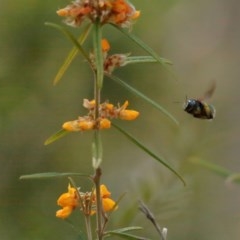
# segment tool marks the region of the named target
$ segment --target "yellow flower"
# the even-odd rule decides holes
[[[118,25],[129,25],[131,20],[134,19],[138,18],[140,16],[140,12],[135,10],[134,6],[128,3],[124,0],[114,0],[112,4],[112,13],[110,18],[112,22]]]
[[[108,52],[110,49],[110,45],[108,41],[106,40],[108,39],[102,39],[101,43],[102,51],[104,52]]]
[[[120,119],[125,120],[134,120],[139,116],[139,112],[134,110],[122,110],[121,112],[120,110],[119,117]]]
[[[76,131],[74,132],[81,131],[90,130],[94,128],[95,126],[95,121],[94,121],[90,118],[87,116],[85,117],[80,117],[78,118],[80,119],[66,122],[62,125],[62,128],[67,131]]]
[[[90,119],[89,120],[81,119],[83,120],[79,119],[78,121],[78,125],[81,131],[82,130],[90,130],[94,128],[95,124],[95,123],[94,121]]]
[[[63,208],[59,210],[56,213],[56,217],[64,219],[68,217],[74,209],[78,206],[79,202],[78,196],[75,188],[71,187],[69,183],[68,187],[68,191],[67,193],[63,193],[59,198],[58,197],[57,204]]]
[[[117,205],[116,205],[115,201],[110,198],[111,196],[111,192],[109,192],[106,186],[102,184],[100,187],[100,192],[102,200],[102,203],[103,209],[105,212],[110,211],[117,209]]]
[[[76,207],[79,207],[82,212],[86,215],[92,215],[96,213],[95,208],[96,208],[95,203],[96,205],[96,191],[92,192],[84,192],[86,193],[80,192],[78,194],[76,189],[70,186],[70,183],[68,187],[68,192],[64,193],[58,198],[57,203],[58,205],[62,207],[62,209],[58,210],[56,213],[56,217],[64,219],[68,217]],[[115,201],[111,199],[111,193],[110,193],[105,185],[101,185],[100,188],[100,194],[101,196],[103,209],[105,212],[110,211],[117,209],[117,207]],[[91,208],[88,207],[91,206]]]
[[[89,101],[88,99],[84,99],[83,102],[83,107],[90,110],[95,108],[96,104],[96,101],[94,100]]]
[[[115,204],[117,203],[109,197],[111,197],[111,193],[103,183],[100,187],[100,193],[102,200],[102,205],[104,212],[113,211],[111,210],[115,210],[119,207]],[[96,193],[96,191],[94,191],[94,196]],[[96,200],[94,199],[93,199],[94,201]]]
[[[139,112],[134,110],[131,110],[127,109],[129,102],[127,101],[126,100],[122,106],[119,106],[121,105],[115,106],[107,101],[100,104],[99,105],[99,116],[96,120],[95,117],[95,112],[96,104],[95,100],[88,101],[90,100],[84,98],[83,102],[83,106],[87,109],[88,109],[88,114],[82,117],[80,117],[76,120],[65,122],[62,126],[63,129],[67,131],[76,132],[89,130],[96,129],[107,129],[111,127],[111,123],[110,119],[117,118],[124,120],[134,120],[139,116]]]
[[[67,206],[65,207],[64,207],[56,212],[56,217],[64,219],[68,217],[70,217],[68,216],[72,213],[73,209],[72,207]]]
[[[62,126],[63,129],[67,131],[79,131],[78,123],[76,119],[75,121],[71,121],[65,122]]]
[[[102,129],[107,129],[111,127],[111,121],[106,118],[102,118],[100,121],[100,125],[99,128]]]
[[[126,100],[123,105],[120,107],[118,111],[119,111],[119,118],[123,120],[134,120],[139,116],[139,112],[134,110],[126,110],[126,109],[129,104],[128,100],[127,102]]]

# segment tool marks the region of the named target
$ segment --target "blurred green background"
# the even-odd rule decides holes
[[[141,100],[110,80],[104,81],[103,99],[109,99],[114,104],[129,99],[131,108],[141,111],[141,117],[135,122],[120,122],[121,126],[134,135],[156,153],[164,156],[169,162],[188,182],[184,188],[177,178],[163,166],[144,153],[114,129],[103,131],[104,159],[103,166],[103,182],[107,184],[115,200],[124,192],[128,192],[111,218],[109,228],[117,228],[132,225],[140,225],[146,229],[140,234],[153,239],[158,238],[154,228],[137,209],[137,200],[142,199],[154,213],[159,224],[169,229],[168,239],[215,240],[240,239],[240,186],[236,184],[227,184],[224,178],[189,161],[194,157],[222,166],[233,172],[239,172],[239,140],[240,96],[239,92],[240,66],[240,28],[239,1],[208,0],[183,1],[170,0],[134,1],[136,8],[141,10],[141,17],[135,25],[133,32],[162,56],[173,61],[173,75],[158,64],[146,64],[125,67],[115,71],[117,75],[168,109],[181,122],[178,128],[163,115]],[[91,162],[91,150],[92,132],[71,134],[49,146],[44,146],[43,142],[53,133],[59,130],[63,122],[74,119],[81,114],[85,113],[81,103],[83,98],[92,98],[92,77],[90,69],[81,57],[77,58],[57,86],[53,87],[52,80],[73,45],[59,32],[43,24],[47,21],[61,24],[62,19],[55,15],[55,10],[68,4],[65,0],[54,1],[23,0],[12,3],[1,1],[0,22],[0,137],[0,238],[4,240],[17,239],[77,239],[77,232],[65,222],[55,218],[56,200],[61,193],[67,190],[68,179],[31,180],[20,181],[19,176],[25,174],[55,171],[92,173]],[[217,108],[217,116],[212,122],[195,119],[183,111],[182,106],[186,96],[195,98],[200,97],[215,79],[218,86],[210,102]],[[104,31],[112,46],[112,53],[119,52],[137,54],[145,53],[113,28],[106,27]],[[70,218],[76,225],[76,229],[84,229],[84,220],[75,212]],[[75,181],[86,191],[92,185],[85,179],[76,177]],[[70,29],[77,37],[80,33],[80,29]]]

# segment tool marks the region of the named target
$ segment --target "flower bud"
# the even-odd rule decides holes
[[[95,125],[93,120],[79,120],[78,127],[79,125],[80,130],[89,130],[93,129],[94,125]]]
[[[123,120],[134,120],[139,116],[139,112],[134,110],[123,110],[119,112],[119,118]]]
[[[106,40],[108,39],[102,39],[101,42],[102,51],[104,52],[108,52],[110,49],[110,45],[108,41]]]
[[[78,122],[76,119],[75,121],[71,121],[65,122],[62,126],[63,129],[67,131],[78,131],[80,130],[78,126]]]
[[[111,121],[106,118],[104,118],[100,120],[99,128],[102,129],[107,129],[111,127]]]

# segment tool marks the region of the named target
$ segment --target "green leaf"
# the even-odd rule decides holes
[[[233,173],[227,169],[220,166],[216,164],[212,163],[208,161],[206,161],[197,157],[190,157],[189,160],[190,162],[201,166],[213,172],[214,172],[223,177],[228,177]]]
[[[138,45],[148,53],[160,63],[165,66],[166,64],[165,60],[164,62],[163,59],[156,53],[155,52],[155,51],[146,44],[140,39],[137,37],[132,33],[116,25],[112,24],[111,25],[113,26],[123,33],[126,36]]]
[[[76,47],[73,47],[71,51],[69,53],[63,64],[60,68],[54,79],[54,85],[56,85],[60,80],[70,65],[77,55],[79,51],[80,50]],[[85,41],[91,30],[92,24],[89,24],[86,28],[81,35],[78,40],[79,44],[81,44],[82,45]]]
[[[155,154],[150,150],[146,147],[139,141],[133,136],[128,133],[120,127],[114,123],[112,123],[113,126],[124,135],[131,141],[141,149],[153,158],[162,164],[178,177],[185,187],[186,183],[182,176],[175,171],[172,167],[167,164],[165,159],[162,157],[160,157]]]
[[[27,179],[38,179],[49,178],[66,177],[75,176],[88,177],[90,176],[85,174],[79,173],[74,173],[70,172],[66,173],[50,172],[45,172],[47,173],[39,173],[24,175],[20,176],[20,180]]]
[[[154,57],[150,56],[129,56],[124,63],[124,65],[130,64],[141,63],[154,63],[158,62]],[[164,58],[161,58],[162,62],[164,62],[166,64],[171,64],[173,63],[169,60]]]
[[[74,36],[65,28],[57,24],[46,22],[45,25],[53,27],[61,31],[75,46],[80,52],[83,56],[89,63],[90,65],[92,64],[90,59],[88,55],[82,47],[81,45],[75,37],[76,36]]]
[[[141,237],[136,235],[125,233],[113,231],[108,231],[108,236],[105,237],[111,237],[113,235],[120,237],[124,239],[133,240],[150,240],[149,238]]]
[[[107,74],[105,75],[109,77],[109,78],[113,80],[119,84],[124,87],[132,93],[141,98],[145,101],[147,102],[160,111],[172,120],[175,124],[179,125],[179,123],[173,115],[171,114],[165,109],[157,103],[139,91],[126,83],[119,78],[113,75]]]
[[[63,64],[58,71],[54,79],[53,84],[56,85],[61,79],[68,68],[76,56],[78,52],[78,48],[74,47],[69,53]]]
[[[236,173],[232,172],[228,169],[225,168],[221,166],[210,162],[199,158],[197,157],[190,157],[189,160],[192,163],[196,164],[205,168],[213,172],[222,177],[226,178],[226,181],[229,182],[235,182],[240,183],[240,173]]]
[[[237,182],[235,183],[240,183],[240,173],[234,173],[230,174],[226,179],[226,182],[228,183]]]
[[[66,135],[67,134],[70,132],[63,129],[62,129],[60,130],[56,133],[49,137],[44,143],[44,145],[46,145],[50,144]]]
[[[126,227],[118,229],[116,229],[112,231],[109,232],[118,232],[122,233],[130,231],[141,230],[144,228],[137,226],[129,226],[131,227]],[[107,231],[106,233],[108,233]]]

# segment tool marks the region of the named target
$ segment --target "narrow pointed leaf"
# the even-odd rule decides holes
[[[112,231],[109,232],[117,232],[122,233],[132,231],[138,230],[142,230],[144,228],[137,226],[129,226],[131,227],[126,227],[118,229],[116,229]],[[108,232],[109,231],[105,232],[108,233]]]
[[[240,183],[240,173],[234,173],[228,169],[225,168],[221,166],[210,162],[196,157],[192,157],[188,160],[191,162],[198,165],[203,167],[213,172],[222,177],[226,178],[226,181],[229,182],[235,182]]]
[[[168,164],[167,164],[165,159],[162,157],[158,156],[155,154],[150,150],[146,147],[139,141],[133,136],[128,133],[123,129],[114,123],[112,123],[113,126],[124,135],[131,141],[141,149],[153,158],[159,162],[167,168],[179,178],[183,184],[184,185],[186,185],[185,181],[181,175],[176,171]]]
[[[70,32],[65,28],[57,24],[46,22],[45,25],[53,27],[61,31],[75,46],[80,52],[87,61],[91,64],[91,60],[90,60],[88,55],[82,47],[81,45],[75,37],[75,36],[72,35],[71,32]]]
[[[153,57],[151,56],[131,56],[127,57],[127,58],[125,62],[125,65],[129,64],[142,63],[155,63],[159,62]],[[173,63],[169,60],[164,58],[161,58],[162,62],[164,62],[166,64],[171,64]]]
[[[44,145],[46,145],[50,144],[66,135],[66,134],[70,133],[69,132],[63,129],[60,130],[56,133],[49,137],[44,143]]]
[[[192,157],[188,160],[191,162],[198,165],[203,167],[211,171],[216,173],[221,176],[225,177],[229,177],[232,173],[231,171],[225,168],[218,165],[202,159],[196,157]]]
[[[56,85],[60,80],[63,76],[66,71],[74,59],[77,55],[78,51],[78,48],[74,47],[69,53],[62,66],[61,66],[54,79],[53,84]]]
[[[111,231],[108,232],[108,233],[111,237],[112,235],[120,237],[124,239],[133,240],[151,240],[148,238],[142,237],[135,235],[126,233]]]
[[[163,65],[166,65],[166,62],[151,48],[140,39],[132,33],[116,25],[112,24],[112,26],[113,26],[123,33],[126,36],[138,45],[152,56],[160,63]]]
[[[79,173],[74,173],[70,172],[66,173],[50,172],[45,172],[47,173],[39,173],[24,175],[20,176],[20,180],[27,179],[36,179],[51,178],[64,177],[77,176],[81,176],[88,177],[90,176],[85,174]]]
[[[55,77],[53,84],[56,85],[60,80],[70,65],[77,55],[79,51],[80,50],[76,47],[73,47],[71,51],[69,53],[63,64],[60,68],[58,72]],[[92,24],[89,24],[83,32],[79,38],[78,41],[81,45],[84,43],[91,30]]]
[[[142,93],[125,82],[123,81],[119,78],[113,75],[107,74],[105,75],[109,77],[109,78],[113,80],[119,84],[124,87],[132,93],[141,98],[145,101],[147,102],[160,111],[172,120],[175,124],[179,125],[179,123],[173,115],[168,112],[168,111],[151,99],[147,97],[147,96]]]
[[[234,173],[230,174],[226,179],[226,182],[228,183],[237,182],[235,183],[240,183],[240,173]]]

